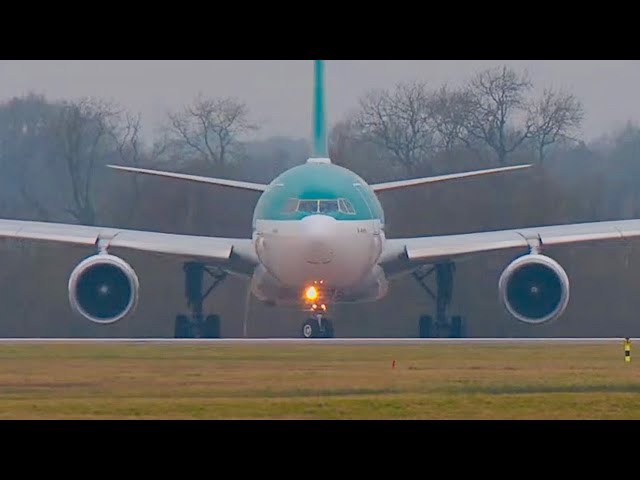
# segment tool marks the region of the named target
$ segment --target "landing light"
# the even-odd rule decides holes
[[[312,301],[317,299],[318,297],[318,292],[317,290],[313,285],[306,290],[305,295],[308,300]]]

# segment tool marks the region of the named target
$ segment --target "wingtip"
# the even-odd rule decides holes
[[[509,167],[505,167],[505,169],[509,169],[513,170],[524,169],[533,167],[533,164],[524,164],[520,165],[516,165]]]
[[[136,171],[136,169],[131,168],[133,167],[128,167],[124,166],[107,164],[106,167],[117,170],[124,171]]]

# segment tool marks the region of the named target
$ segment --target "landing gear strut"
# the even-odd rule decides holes
[[[334,329],[332,321],[324,316],[326,308],[323,310],[312,309],[312,316],[305,321],[302,326],[302,336],[305,338],[334,338]]]
[[[175,322],[175,338],[220,338],[220,316],[213,314],[206,316],[203,313],[203,302],[208,296],[227,276],[226,272],[218,270],[212,270],[199,263],[192,262],[184,264],[185,280],[185,294],[190,314],[186,315],[177,315]],[[205,292],[203,288],[203,283],[205,272],[212,280],[212,284]]]
[[[421,316],[419,323],[419,336],[422,338],[442,337],[457,338],[461,338],[465,336],[465,322],[463,317],[459,316],[448,316],[448,312],[452,297],[454,281],[455,265],[452,261],[431,266],[424,266],[413,272],[413,276],[435,302],[436,306],[436,317],[434,322],[432,317],[428,315]],[[436,289],[436,293],[434,294],[427,281],[432,275],[435,276]]]

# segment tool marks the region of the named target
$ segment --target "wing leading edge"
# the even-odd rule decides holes
[[[107,165],[107,167],[117,170],[133,173],[155,176],[177,179],[190,181],[194,182],[235,188],[263,192],[268,188],[268,185],[224,179],[177,173],[155,170],[121,166],[111,165]]]
[[[391,190],[408,187],[427,184],[459,179],[512,171],[529,168],[532,166],[528,164],[526,165],[522,165],[489,169],[459,173],[442,175],[437,176],[413,179],[396,181],[374,184],[370,187],[376,192]]]
[[[409,272],[418,265],[462,258],[483,252],[520,249],[525,250],[538,243],[542,246],[549,246],[610,240],[627,240],[640,238],[640,220],[622,220],[601,222],[535,227],[500,231],[401,239],[387,239],[380,263],[391,275]]]
[[[11,239],[46,241],[59,243],[101,247],[99,248],[134,250],[174,256],[187,260],[196,260],[206,263],[219,265],[223,268],[242,274],[247,273],[258,261],[250,239],[240,239],[209,237],[107,228],[55,223],[12,220],[0,220],[0,238]]]

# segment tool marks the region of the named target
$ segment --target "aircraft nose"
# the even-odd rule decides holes
[[[309,245],[306,249],[306,257],[308,262],[314,264],[326,264],[332,261],[334,254],[332,246],[332,242],[335,238],[336,219],[323,215],[312,215],[302,219],[304,234]]]
[[[336,220],[332,217],[325,215],[310,215],[302,219],[305,231],[308,236],[319,238],[333,236],[335,230]]]

